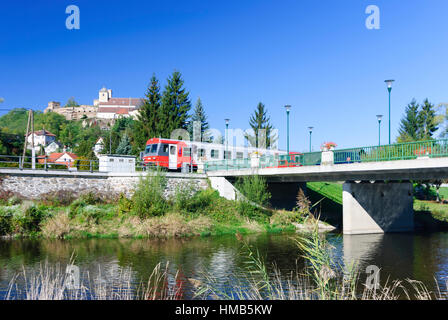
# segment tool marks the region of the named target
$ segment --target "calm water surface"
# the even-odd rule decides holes
[[[52,265],[60,264],[64,267],[74,252],[76,256],[75,264],[80,267],[82,273],[88,272],[92,278],[99,274],[104,279],[118,279],[122,270],[132,270],[133,282],[138,283],[147,280],[155,265],[160,262],[170,262],[170,271],[179,270],[182,277],[204,280],[204,272],[212,276],[227,289],[231,291],[233,283],[247,277],[247,254],[242,245],[233,235],[206,238],[158,240],[104,239],[69,240],[0,240],[0,299],[3,298],[11,278],[22,271],[24,266],[27,270],[37,270],[40,264],[46,261]],[[437,281],[444,290],[448,276],[448,232],[439,233],[421,233],[374,235],[350,235],[328,234],[327,236],[334,249],[335,256],[340,262],[358,261],[362,271],[369,265],[375,265],[381,268],[381,283],[387,279],[404,279],[408,278],[423,281],[431,290],[435,290]],[[295,234],[246,235],[245,239],[264,257],[270,272],[274,263],[285,277],[297,270],[302,270],[304,265],[294,241]]]

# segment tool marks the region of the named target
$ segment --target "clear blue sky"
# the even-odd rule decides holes
[[[39,1],[5,0],[0,2],[0,97],[6,99],[0,108],[24,107],[42,110],[51,99],[64,103],[72,96],[80,103],[90,105],[103,85],[112,89],[116,97],[142,97],[153,72],[164,85],[166,77],[175,69],[181,71],[193,103],[201,96],[212,127],[224,129],[224,118],[231,118],[231,127],[248,128],[248,119],[259,101],[266,104],[273,123],[280,131],[280,147],[285,149],[286,119],[284,104],[291,104],[291,149],[303,151],[308,148],[308,126],[314,126],[313,145],[315,151],[323,141],[334,141],[341,147],[375,145],[378,138],[376,114],[384,114],[382,138],[387,143],[387,92],[384,80],[390,78],[396,79],[392,93],[392,138],[396,137],[399,121],[408,102],[415,97],[419,102],[427,97],[435,104],[447,102],[448,48],[448,2],[444,0],[370,0],[322,0],[310,1],[288,0],[247,0],[205,1],[201,0],[87,1]],[[65,7],[71,4],[79,5],[82,24],[80,30],[67,30],[65,26]],[[365,26],[365,8],[372,3],[381,9],[381,30],[368,30]]]

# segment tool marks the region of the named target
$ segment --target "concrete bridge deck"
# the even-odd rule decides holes
[[[344,164],[322,165],[278,168],[250,168],[235,170],[223,170],[206,172],[208,177],[222,177],[233,178],[257,174],[265,177],[268,181],[275,182],[300,182],[323,181],[381,181],[418,180],[448,179],[448,158],[421,158],[410,160],[400,160],[377,162],[369,162]]]

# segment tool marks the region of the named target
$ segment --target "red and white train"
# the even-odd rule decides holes
[[[230,159],[242,159],[249,158],[252,152],[257,151],[264,155],[277,155],[286,154],[286,152],[277,150],[262,149],[251,147],[247,147],[227,146],[227,152],[225,144],[219,144],[202,142],[178,140],[158,138],[152,138],[147,141],[145,150],[141,156],[145,164],[149,166],[151,165],[158,166],[171,170],[179,170],[183,169],[188,171],[197,168],[198,160],[208,161]]]

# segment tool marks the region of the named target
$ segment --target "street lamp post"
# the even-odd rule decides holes
[[[309,145],[309,152],[313,151],[312,150],[312,132],[314,128],[315,127],[308,127],[310,136]]]
[[[225,148],[224,159],[227,159],[228,149],[228,131],[229,123],[230,119],[225,119],[226,130],[225,135],[226,144]]]
[[[379,140],[378,145],[381,146],[381,132],[380,134],[381,127],[381,123],[383,115],[377,115],[376,118],[377,116],[378,124],[378,138]]]
[[[387,85],[387,87],[389,95],[389,146],[391,143],[391,97],[392,83],[396,80],[385,80],[385,82]]]
[[[287,153],[289,156],[289,115],[290,113],[291,105],[285,105],[285,107],[287,115]]]

